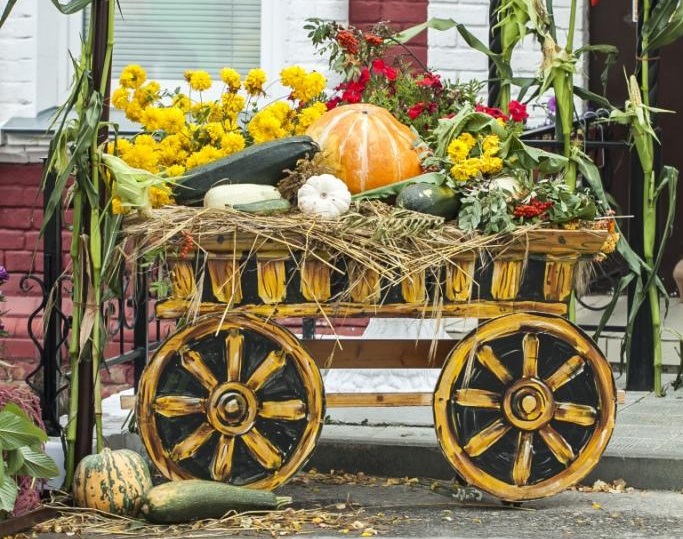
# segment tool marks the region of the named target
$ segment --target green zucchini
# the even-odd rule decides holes
[[[144,518],[153,523],[162,524],[180,523],[204,519],[219,518],[231,511],[239,512],[277,509],[291,502],[291,497],[279,497],[268,491],[261,491],[214,481],[192,479],[173,481],[156,486],[148,490],[143,497],[141,511]]]
[[[273,199],[243,204],[237,204],[232,206],[233,209],[248,213],[251,213],[263,215],[272,215],[286,213],[290,210],[291,206],[290,202],[286,199],[281,198],[279,199]]]
[[[313,156],[320,148],[309,136],[295,136],[253,145],[243,150],[208,164],[190,169],[183,177],[179,178],[174,190],[174,197],[177,204],[190,206],[201,205],[205,194],[213,185],[247,183],[275,186],[282,178],[284,169],[294,169],[299,159]]]
[[[403,208],[422,213],[443,217],[447,220],[453,219],[457,216],[460,205],[460,199],[457,192],[453,189],[444,185],[434,185],[423,183],[417,183],[408,186],[401,190],[396,199],[396,205]]]

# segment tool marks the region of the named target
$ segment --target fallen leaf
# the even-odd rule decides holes
[[[597,503],[598,502],[593,502],[592,504],[592,508],[596,510],[601,510],[602,508],[601,504]]]

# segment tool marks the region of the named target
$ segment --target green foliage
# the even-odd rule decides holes
[[[18,492],[16,476],[28,476],[36,478],[48,478],[57,476],[59,472],[58,468],[54,461],[42,451],[42,444],[47,440],[47,436],[43,430],[34,424],[22,409],[15,404],[9,403],[0,410],[0,454],[4,455],[0,466],[0,520],[13,510]]]

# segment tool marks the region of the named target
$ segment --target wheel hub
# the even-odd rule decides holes
[[[258,408],[256,396],[252,390],[245,385],[237,382],[229,382],[220,385],[215,388],[210,396],[207,416],[212,426],[221,433],[233,436],[242,434],[250,430],[254,423]]]
[[[506,391],[503,401],[503,410],[506,420],[516,427],[528,431],[537,430],[546,424],[552,419],[554,410],[554,399],[551,391],[543,382],[537,379],[521,379]]]

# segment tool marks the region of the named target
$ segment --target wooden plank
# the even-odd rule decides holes
[[[123,410],[130,410],[135,408],[136,402],[136,395],[120,395],[120,408]]]
[[[625,390],[617,390],[616,395],[617,400],[617,404],[625,404],[626,398],[626,394]]]
[[[43,506],[17,517],[12,517],[0,522],[0,537],[9,537],[31,528],[40,523],[59,516],[59,512],[56,508]]]
[[[339,407],[387,407],[410,406],[432,406],[433,394],[424,392],[416,392],[414,393],[338,393],[326,394],[326,406],[330,408]]]
[[[243,305],[234,307],[226,312],[226,304],[207,302],[199,304],[197,314],[216,314],[249,313],[268,318],[305,317],[315,317],[324,316],[340,318],[358,316],[428,318],[444,316],[485,319],[498,317],[504,314],[519,312],[537,312],[564,316],[567,312],[567,306],[562,302],[511,301],[474,301],[467,303],[446,303],[436,306],[420,304],[399,303],[382,305],[336,302],[326,304],[312,303],[264,305]],[[192,305],[186,300],[173,298],[157,303],[155,308],[157,319],[176,319],[185,316]]]
[[[433,357],[430,357],[431,340],[425,340],[337,339],[317,339],[300,341],[320,368],[441,368],[448,354],[459,341],[454,339],[441,339],[436,341]]]

